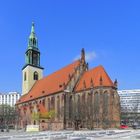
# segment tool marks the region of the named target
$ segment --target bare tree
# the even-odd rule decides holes
[[[15,127],[16,122],[18,119],[19,118],[19,114],[18,114],[16,109],[15,108],[10,106],[11,105],[4,104],[0,105],[0,124],[2,131],[5,127],[6,128],[8,132],[10,124],[11,126]]]

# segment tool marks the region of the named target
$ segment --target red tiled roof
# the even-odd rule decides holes
[[[110,78],[103,67],[101,66],[97,66],[99,67],[96,67],[90,70],[86,71],[82,77],[81,78],[75,89],[75,91],[79,91],[84,89],[84,84],[83,84],[84,82],[86,87],[85,88],[87,89],[91,87],[91,78],[93,82],[93,86],[96,87],[100,86],[100,78],[102,78],[102,86],[114,86],[114,85]]]
[[[80,64],[80,60],[78,60],[69,65],[51,74],[46,77],[41,79],[41,80],[36,81],[36,82],[32,88],[29,92],[29,93],[22,96],[17,102],[17,104],[31,100],[32,100],[39,97],[44,96],[58,92],[63,90],[64,89],[63,85],[65,82],[65,86],[69,81],[69,73],[71,76],[74,72],[76,67],[78,67]]]

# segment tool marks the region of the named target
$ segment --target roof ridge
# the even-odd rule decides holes
[[[91,77],[93,79],[93,83],[94,87],[96,87],[100,86],[100,78],[102,75],[103,79],[103,85],[101,86],[108,86],[112,87],[113,85],[113,83],[111,79],[107,73],[102,65],[100,65],[98,66],[93,68],[87,71],[83,74],[81,79],[80,79],[78,84],[77,85],[75,89],[76,92],[82,90],[83,86],[83,80],[85,80],[87,85],[87,88],[90,88],[90,81]]]
[[[88,70],[89,71],[100,68],[105,68],[101,65],[97,65],[99,66],[96,66]]]
[[[71,65],[74,64],[79,61],[80,62],[79,58],[78,60],[74,61],[74,62],[69,64],[65,66],[60,69],[53,72],[39,80],[38,81],[42,80],[52,75],[53,74],[54,74],[63,69],[66,68]]]
[[[93,70],[95,71],[95,69],[99,68],[101,66],[102,68],[102,65],[100,65],[93,68],[89,69],[88,70],[83,72],[83,73],[79,79],[77,83],[77,85],[76,85],[74,90],[79,86],[80,82],[86,73],[87,73]],[[96,76],[93,77],[93,81],[95,81],[97,77],[97,73],[96,72]],[[99,72],[99,71],[98,70],[98,72]],[[94,84],[94,83],[93,82],[93,84]]]

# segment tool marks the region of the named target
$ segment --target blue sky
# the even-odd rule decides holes
[[[103,65],[110,76],[112,80],[118,79],[119,89],[133,89],[140,88],[140,7],[139,9],[140,1],[138,0],[133,1],[125,0],[119,0],[115,1],[111,0],[40,0],[25,0],[21,1],[17,0],[0,0],[0,48],[1,52],[0,59],[0,92],[18,91],[21,92],[22,78],[21,69],[25,63],[24,54],[27,48],[28,37],[30,33],[31,23],[35,21],[35,30],[38,38],[40,51],[41,51],[41,65],[45,68],[44,75],[47,75],[72,62],[80,54],[81,48],[84,47],[88,55],[89,67],[91,68],[101,64]]]

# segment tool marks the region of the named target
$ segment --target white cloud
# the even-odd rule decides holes
[[[80,59],[80,55],[77,55],[73,60],[75,61],[76,60]]]
[[[87,62],[90,62],[96,58],[97,58],[97,54],[93,51],[91,52],[85,52],[85,58]],[[78,55],[73,59],[75,60],[80,59],[80,57],[82,56]]]
[[[92,52],[87,52],[85,57],[86,61],[90,62],[90,61],[94,60],[97,56],[97,55],[94,51]]]

